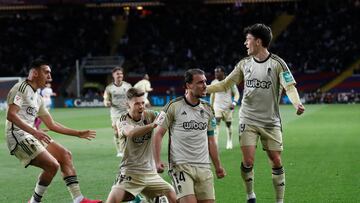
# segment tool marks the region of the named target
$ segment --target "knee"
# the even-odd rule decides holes
[[[57,160],[59,161],[61,165],[68,165],[72,163],[72,153],[68,150],[65,149],[62,153],[61,160]]]
[[[278,168],[282,166],[282,164],[281,157],[279,156],[275,156],[271,158],[271,161],[273,165],[273,168]]]
[[[252,157],[244,157],[243,162],[244,166],[248,167],[252,167],[254,164],[254,158]]]
[[[49,163],[46,171],[54,176],[55,176],[60,166],[58,162],[55,160]]]

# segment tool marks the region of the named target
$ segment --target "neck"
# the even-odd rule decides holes
[[[141,118],[142,116],[143,115],[136,112],[129,112],[130,117],[135,121],[139,121]]]
[[[115,83],[118,87],[119,86],[122,84],[122,81],[114,81],[114,85]]]
[[[192,105],[197,105],[199,103],[200,99],[196,97],[195,97],[190,93],[192,92],[187,92],[185,95],[186,100]]]
[[[270,53],[269,52],[266,48],[262,48],[255,56],[254,54],[254,58],[258,61],[263,61],[268,57]]]
[[[35,81],[28,77],[27,79],[27,83],[35,90],[39,88]]]

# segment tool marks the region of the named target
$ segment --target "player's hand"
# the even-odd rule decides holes
[[[218,179],[224,178],[226,176],[226,172],[224,168],[221,166],[217,168],[216,169],[216,174]]]
[[[105,105],[106,103],[106,105],[104,106],[109,107],[112,105],[111,101],[106,101]]]
[[[34,137],[40,141],[42,141],[48,144],[51,142],[51,139],[44,131],[40,130],[36,130],[36,131],[33,135]]]
[[[85,139],[90,140],[96,137],[96,131],[92,130],[82,130],[84,131],[79,131],[79,133],[78,137],[81,138]]]
[[[158,173],[163,173],[165,168],[165,165],[161,162],[157,163],[156,164],[156,168]]]
[[[298,104],[296,108],[297,109],[296,114],[299,115],[303,114],[305,110],[305,108],[302,104]]]

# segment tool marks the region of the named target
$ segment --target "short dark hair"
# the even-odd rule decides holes
[[[49,65],[49,63],[42,59],[36,59],[30,63],[28,70],[30,71],[32,69],[38,69],[42,66],[45,65]]]
[[[184,78],[184,82],[185,88],[187,83],[192,83],[193,79],[193,75],[199,74],[200,75],[205,75],[204,71],[200,69],[188,69],[185,73]]]
[[[132,87],[132,88],[129,89],[126,93],[127,99],[129,100],[135,97],[140,97],[144,95],[145,93],[145,92],[137,88]]]
[[[225,67],[221,65],[217,65],[215,69],[219,69],[221,72],[225,73]]]
[[[257,23],[257,24],[252,25],[247,27],[244,29],[244,33],[245,35],[250,34],[257,38],[261,39],[263,48],[264,47],[269,48],[272,38],[272,31],[270,27],[264,24]]]
[[[112,73],[113,73],[120,70],[120,71],[124,72],[124,69],[122,67],[118,66],[117,66],[112,69]]]

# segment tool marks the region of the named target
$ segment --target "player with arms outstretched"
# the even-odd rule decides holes
[[[16,156],[25,167],[31,165],[42,169],[43,170],[38,179],[34,193],[28,203],[36,203],[40,202],[45,192],[59,169],[60,168],[65,183],[73,199],[73,203],[98,203],[103,201],[97,200],[89,200],[82,195],[74,166],[72,160],[71,152],[55,141],[48,135],[44,132],[35,128],[34,123],[35,118],[38,117],[42,120],[48,129],[55,132],[90,140],[95,138],[96,132],[91,130],[76,130],[68,128],[53,120],[47,109],[45,104],[37,89],[45,87],[46,83],[51,81],[51,70],[49,66],[45,61],[37,60],[30,65],[30,72],[27,80],[15,84],[8,94],[7,101],[8,105],[6,125],[6,136],[7,144],[11,154]]]

